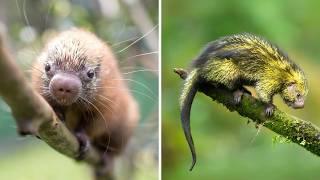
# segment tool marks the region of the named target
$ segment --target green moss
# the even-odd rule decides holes
[[[242,116],[250,118],[253,121],[266,127],[282,136],[286,138],[290,141],[299,145],[303,147],[314,154],[320,156],[320,133],[319,128],[311,123],[298,118],[296,118],[283,112],[276,108],[275,109],[274,113],[270,118],[266,118],[264,114],[264,109],[265,105],[257,99],[249,95],[244,95],[240,104],[236,106],[233,102],[233,93],[225,89],[217,88],[213,86],[207,85],[200,87],[200,91],[209,96],[214,100],[222,104],[231,111],[236,111]]]

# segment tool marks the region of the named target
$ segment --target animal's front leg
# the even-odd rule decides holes
[[[54,107],[52,107],[55,113],[59,119],[63,122],[65,122],[66,116],[65,117],[65,112],[62,108],[53,106]]]
[[[251,92],[249,91],[245,88],[241,86],[241,87],[238,88],[238,89],[233,92],[234,100],[234,102],[237,106],[241,101],[242,97],[244,93],[250,94],[251,96]]]
[[[78,155],[76,159],[79,160],[79,161],[84,159],[87,151],[88,151],[88,150],[90,146],[90,142],[89,138],[84,130],[85,129],[77,129],[75,133],[75,135],[79,143],[79,148]]]
[[[267,103],[265,107],[265,113],[267,117],[271,117],[273,114],[275,107],[276,106],[271,103]]]
[[[268,117],[272,116],[275,108],[275,104],[274,106],[272,102],[274,88],[271,86],[264,86],[260,84],[257,84],[256,87],[256,89],[259,99],[265,103],[266,103],[265,108],[265,115]]]

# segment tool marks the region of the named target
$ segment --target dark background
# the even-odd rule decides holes
[[[296,144],[289,143],[266,128],[261,128],[259,134],[252,123],[247,126],[247,119],[240,116],[235,112],[230,112],[220,104],[218,104],[205,95],[198,93],[193,103],[191,119],[191,126],[198,156],[197,164],[192,172],[187,171],[191,164],[191,156],[180,123],[178,99],[182,85],[182,80],[171,70],[176,67],[187,68],[192,59],[196,57],[205,44],[222,36],[244,32],[250,32],[264,37],[277,44],[288,53],[291,58],[305,71],[309,84],[309,92],[304,109],[294,110],[286,106],[278,96],[275,99],[275,103],[281,110],[320,126],[320,88],[319,84],[320,70],[320,48],[319,44],[320,40],[319,32],[320,2],[315,0],[300,1],[282,0],[257,1],[249,0],[202,0],[194,1],[174,0],[163,0],[162,65],[163,69],[162,94],[163,127],[162,138],[162,171],[163,179],[197,179],[240,180],[256,179],[265,180],[281,180],[320,179],[320,159]]]
[[[90,30],[109,44],[114,51],[120,62],[121,70],[126,78],[132,92],[139,103],[142,117],[136,132],[126,153],[117,162],[117,175],[122,179],[157,179],[158,171],[158,95],[158,46],[157,26],[158,22],[158,2],[154,0],[137,0],[133,1],[121,0],[90,0],[75,0],[71,1],[65,0],[10,0],[0,2],[0,31],[5,34],[6,42],[15,58],[28,77],[34,61],[49,37],[53,36],[59,32],[75,26]],[[0,179],[29,180],[47,180],[65,179],[84,180],[90,178],[90,171],[86,164],[78,163],[58,153],[36,138],[26,137],[18,137],[16,133],[16,126],[10,113],[10,109],[0,100]],[[146,34],[146,37],[129,47],[131,43]]]

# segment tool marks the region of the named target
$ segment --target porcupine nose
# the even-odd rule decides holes
[[[62,105],[69,105],[73,103],[78,99],[81,89],[82,85],[80,80],[77,76],[70,74],[62,73],[58,73],[60,74],[57,74],[52,78],[49,86],[50,92],[58,103]]]

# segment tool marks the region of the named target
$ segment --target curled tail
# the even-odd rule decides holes
[[[180,113],[182,125],[186,139],[188,143],[190,150],[192,154],[192,164],[189,170],[191,171],[193,168],[196,162],[196,154],[192,136],[190,126],[190,112],[193,100],[198,89],[198,70],[196,69],[190,73],[185,81],[185,82],[180,99]]]

